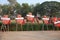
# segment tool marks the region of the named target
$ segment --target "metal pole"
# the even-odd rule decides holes
[[[47,27],[47,31],[48,29],[48,25],[46,23]]]
[[[9,30],[9,24],[8,26],[8,32]]]
[[[44,23],[42,26],[42,30],[44,31]]]
[[[16,30],[17,32],[18,25],[16,23]]]
[[[23,31],[22,24],[21,25],[21,31]]]
[[[32,32],[33,30],[33,24],[31,24]]]
[[[27,23],[27,30],[28,32],[29,24],[29,23]]]

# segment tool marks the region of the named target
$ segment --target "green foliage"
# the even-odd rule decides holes
[[[38,12],[40,15],[40,9],[41,7],[39,3],[38,2],[34,8],[33,13],[36,15]]]
[[[60,3],[55,1],[51,1],[49,2],[47,1],[41,4],[41,10],[40,8],[41,11],[40,12],[47,15],[52,15],[52,16],[57,14],[58,16],[60,9]]]
[[[2,8],[2,13],[4,14],[8,14],[9,13],[8,9],[8,5],[3,5]]]
[[[37,13],[41,15],[52,15],[52,16],[56,15],[57,17],[60,17],[59,15],[60,15],[60,2],[56,2],[56,1],[47,1],[42,3],[42,4],[38,3],[36,5],[30,5],[28,3],[24,3],[21,5],[19,3],[16,3],[16,5],[15,6],[10,6],[10,5],[2,5],[2,8],[0,4],[0,7],[2,9],[2,12],[3,14],[11,14],[11,15],[14,15],[14,11],[16,10],[16,15],[18,13],[22,14],[24,17],[28,12],[33,12],[34,15],[36,15]],[[57,14],[57,15],[56,15]]]
[[[22,5],[21,12],[24,17],[28,12],[32,11],[31,10],[31,7],[26,3],[23,3]]]

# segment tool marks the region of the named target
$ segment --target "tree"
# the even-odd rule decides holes
[[[16,3],[15,8],[16,13],[20,13],[21,11],[21,5],[18,3]]]
[[[57,14],[58,16],[60,12],[60,3],[55,1],[45,1],[47,2],[43,2],[42,4],[37,3],[35,7],[34,8],[34,12],[35,16],[37,13],[41,15],[52,15],[52,16]]]
[[[40,12],[46,15],[49,14],[47,15],[52,15],[52,16],[57,14],[58,15],[59,10],[60,12],[60,3],[55,1],[51,1],[49,2],[47,1],[41,4],[41,6],[40,10],[42,10]]]
[[[8,14],[9,13],[8,9],[8,5],[3,5],[2,8],[2,13],[4,14]]]
[[[28,12],[32,11],[31,10],[31,7],[26,3],[23,3],[22,5],[21,12],[24,17]]]
[[[2,13],[2,5],[0,3],[0,16]]]
[[[41,7],[39,3],[38,2],[34,8],[33,7],[34,10],[33,11],[34,15],[37,15],[37,13],[40,14],[40,9]]]
[[[4,14],[9,14],[14,15],[18,13],[23,15],[24,16],[29,12],[33,12],[34,15],[40,14],[41,16],[46,15],[50,15],[54,16],[55,15],[59,17],[60,13],[60,2],[52,1],[48,1],[44,2],[42,4],[38,3],[35,5],[30,5],[27,3],[23,3],[21,6],[20,4],[16,2],[17,3],[13,6],[9,5],[6,5],[0,6],[0,12],[2,8],[3,15]]]

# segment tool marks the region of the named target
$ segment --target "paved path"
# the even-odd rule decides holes
[[[60,31],[19,31],[17,32],[0,32],[0,40],[60,40]]]

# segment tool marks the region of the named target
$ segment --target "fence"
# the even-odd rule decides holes
[[[30,23],[27,23],[23,25],[17,24],[15,24],[17,23],[12,21],[9,25],[4,25],[3,25],[1,21],[0,23],[0,30],[3,30],[1,28],[4,28],[2,27],[6,26],[6,31],[38,31],[45,30],[43,31],[50,30],[60,30],[60,28],[56,27],[52,24],[49,24],[47,25],[43,23],[39,24],[35,23],[34,24]]]

